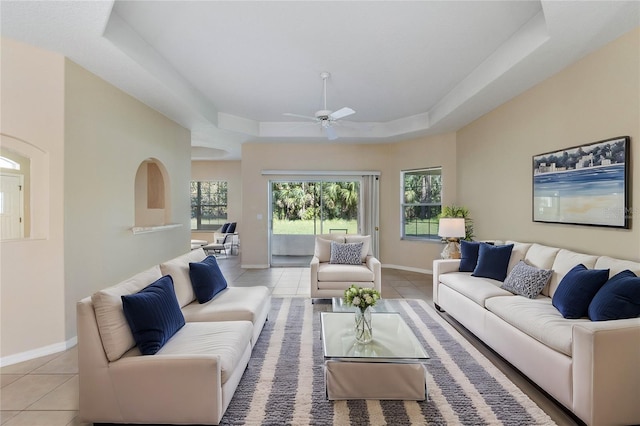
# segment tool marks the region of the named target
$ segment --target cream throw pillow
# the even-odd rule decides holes
[[[347,235],[345,238],[345,243],[356,243],[363,242],[361,253],[361,262],[365,262],[367,255],[373,255],[371,249],[371,236],[369,235],[364,236],[360,235],[350,235],[352,236]]]
[[[314,256],[318,258],[320,262],[329,262],[330,258],[331,250],[331,242],[332,241],[317,237],[316,240],[314,252]]]

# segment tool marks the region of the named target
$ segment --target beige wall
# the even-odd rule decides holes
[[[443,247],[441,242],[402,240],[400,238],[402,219],[400,208],[401,186],[400,173],[404,170],[442,166],[442,200],[443,205],[457,204],[456,187],[456,137],[455,132],[406,142],[384,145],[385,160],[382,165],[383,177],[380,184],[380,213],[381,219],[380,252],[381,260],[385,266],[431,271],[433,260],[439,258]]]
[[[1,269],[0,356],[4,365],[62,350],[75,342],[75,305],[79,299],[155,264],[189,250],[189,228],[190,132],[61,56],[2,38],[1,129],[3,146],[31,158],[32,208],[31,238],[0,243]],[[135,221],[134,202],[135,174],[140,164],[148,158],[155,158],[165,166],[170,178],[168,185],[170,215],[181,227],[161,232],[133,235],[130,229]]]
[[[191,180],[198,181],[228,181],[227,217],[229,222],[237,222],[237,231],[242,239],[242,197],[241,193],[242,189],[242,183],[241,166],[240,161],[192,161],[191,166]],[[202,232],[192,231],[192,239],[201,239],[213,242],[213,232]]]
[[[456,143],[454,133],[393,144],[344,145],[339,143],[331,144],[244,144],[242,152],[242,257],[242,265],[249,267],[266,267],[268,263],[268,247],[267,243],[268,229],[268,181],[278,177],[261,175],[262,170],[292,170],[307,171],[311,170],[344,171],[380,171],[380,260],[386,265],[394,265],[410,269],[431,270],[432,260],[438,257],[442,247],[439,243],[406,241],[400,240],[401,225],[400,206],[400,174],[402,170],[439,166],[443,167],[445,191],[445,203],[455,202],[456,175],[455,162]]]
[[[32,210],[32,227],[31,238],[0,243],[0,300],[1,305],[0,320],[0,356],[4,357],[30,351],[32,357],[47,351],[62,350],[68,337],[65,333],[65,300],[63,250],[63,207],[64,101],[64,58],[59,55],[38,49],[3,38],[1,42],[2,57],[1,66],[1,101],[2,119],[0,123],[3,143],[13,143],[12,149],[20,149],[24,155],[37,157],[37,161],[32,163],[32,172],[39,176],[34,183],[40,208]]]
[[[480,239],[511,239],[537,242],[565,247],[583,252],[608,255],[636,260],[640,260],[640,227],[636,225],[629,230],[571,225],[532,223],[532,156],[538,154],[614,137],[627,135],[631,137],[631,182],[640,183],[639,151],[640,130],[640,29],[636,29],[460,130],[457,135],[458,149],[458,193],[460,201],[470,208],[475,221],[476,236]],[[640,185],[632,185],[631,200],[637,204],[640,199]]]
[[[75,336],[75,302],[99,289],[104,288],[162,261],[187,252],[190,246],[189,218],[190,138],[189,131],[67,59],[65,70],[65,224],[66,332],[68,336]],[[135,223],[135,179],[139,166],[151,157],[166,168],[167,179],[164,183],[169,196],[165,205],[169,210],[170,222],[182,224],[182,227],[151,233],[133,235],[130,229]]]

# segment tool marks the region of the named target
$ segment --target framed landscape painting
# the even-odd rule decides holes
[[[622,228],[629,228],[629,163],[630,138],[625,136],[533,156],[533,221],[570,224],[589,225]]]

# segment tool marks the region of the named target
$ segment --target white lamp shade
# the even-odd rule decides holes
[[[465,218],[441,218],[439,221],[439,230],[438,235],[445,238],[461,238],[466,236],[465,223]]]

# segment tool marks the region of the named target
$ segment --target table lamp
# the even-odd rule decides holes
[[[446,239],[447,244],[441,254],[442,259],[447,259],[451,258],[455,259],[459,259],[461,256],[459,248],[459,238],[463,238],[466,234],[465,225],[465,218],[441,218],[439,221],[439,230],[438,235]]]

